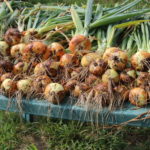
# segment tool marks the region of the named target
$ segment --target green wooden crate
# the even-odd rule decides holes
[[[75,120],[85,122],[94,122],[99,123],[104,125],[109,124],[119,124],[125,122],[134,118],[150,110],[150,108],[148,107],[137,109],[133,106],[131,104],[127,104],[121,109],[109,112],[107,108],[100,112],[87,110],[86,109],[72,104],[74,100],[72,100],[68,98],[66,98],[66,102],[60,105],[55,105],[50,103],[45,100],[38,100],[34,99],[30,100],[22,100],[21,106],[22,110],[18,108],[18,104],[17,104],[15,99],[9,99],[6,97],[1,95],[0,98],[0,110],[6,110],[12,112],[21,112],[25,115],[26,119],[31,119],[31,116],[35,115],[42,116],[46,116],[54,118],[66,119],[71,120]],[[129,125],[136,126],[149,127],[150,125],[150,119],[147,119],[142,121],[130,122]]]

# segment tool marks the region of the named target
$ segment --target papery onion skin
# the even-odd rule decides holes
[[[107,71],[103,74],[102,78],[102,81],[105,83],[107,83],[111,81],[115,83],[118,83],[120,79],[119,74],[113,69],[110,69],[106,70]]]
[[[85,79],[85,83],[88,85],[92,85],[97,82],[98,82],[99,78],[96,76],[92,74],[88,74],[90,75]]]
[[[3,56],[8,56],[9,54],[9,45],[4,41],[0,41],[0,54]]]
[[[86,36],[82,35],[75,35],[71,40],[69,43],[69,48],[72,52],[73,53],[77,52],[75,51],[84,50],[90,50],[91,48],[91,42],[90,41]]]
[[[14,64],[13,71],[14,74],[25,73],[28,71],[29,64],[25,62],[21,62],[17,63],[15,66]]]
[[[10,30],[9,28],[5,34],[4,38],[6,42],[10,45],[15,45],[19,43],[20,43],[21,39],[22,36],[20,31],[18,29],[14,28],[10,28]]]
[[[64,85],[65,91],[69,92],[67,91],[72,91],[78,83],[78,81],[76,80],[70,80]]]
[[[5,72],[11,72],[13,69],[13,63],[9,62],[11,61],[4,60],[0,60],[0,68]]]
[[[134,69],[140,71],[146,70],[146,72],[149,68],[150,58],[150,53],[144,51],[140,51],[136,53],[131,57],[131,64]]]
[[[81,63],[82,67],[86,67],[90,65],[91,62],[97,59],[100,59],[101,58],[101,54],[97,53],[89,53],[85,55],[84,55],[81,60]]]
[[[47,85],[45,89],[44,93],[46,100],[52,103],[57,104],[61,103],[63,101],[65,94],[65,90],[63,86],[61,84],[57,83],[51,83]]]
[[[112,53],[116,52],[121,51],[121,49],[117,47],[109,47],[111,48],[107,48],[105,51],[105,53],[104,53],[102,58],[107,62],[108,61],[110,56],[111,56]]]
[[[129,100],[131,103],[132,104],[139,107],[143,107],[143,106],[147,105],[148,95],[148,93],[142,88],[137,87],[132,89],[131,88],[129,95]]]
[[[5,92],[7,92],[5,93],[11,95],[15,93],[17,89],[16,82],[11,79],[6,79],[2,82],[1,87],[4,91]]]
[[[15,45],[11,47],[10,53],[12,57],[16,58],[20,57],[23,53],[24,47],[25,49],[26,44],[22,43]]]
[[[21,79],[23,80],[19,80],[17,83],[17,88],[19,91],[25,93],[23,94],[27,94],[31,92],[32,84],[32,80],[30,79]]]
[[[65,53],[64,48],[61,44],[57,42],[53,42],[50,47],[52,55],[53,58],[57,60],[61,60],[60,59]]]
[[[102,59],[98,59],[94,61],[90,64],[89,68],[89,72],[97,76],[98,76],[102,75],[105,71],[107,67],[107,63]]]
[[[116,51],[118,52],[111,53],[111,55],[109,57],[108,62],[108,66],[112,69],[119,70],[117,71],[122,71],[126,66],[128,60],[128,56],[127,56],[126,52],[120,51]]]

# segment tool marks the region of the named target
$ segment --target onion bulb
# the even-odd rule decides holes
[[[93,74],[98,76],[102,75],[105,71],[107,67],[107,63],[102,59],[98,59],[94,61],[90,64],[89,68],[89,72]]]
[[[142,88],[138,87],[131,89],[129,95],[129,101],[132,102],[130,103],[139,107],[141,107],[147,104],[148,97],[148,93]]]
[[[85,55],[84,55],[81,60],[81,64],[84,68],[85,67],[89,66],[91,62],[97,59],[100,59],[101,57],[102,56],[98,53],[89,53]]]
[[[9,55],[9,45],[4,41],[0,41],[0,53],[2,56],[6,56]]]
[[[14,74],[24,73],[28,70],[29,64],[25,62],[20,62],[15,65],[14,66],[13,70]]]
[[[17,89],[24,94],[32,93],[31,92],[32,84],[32,80],[30,79],[21,79],[23,80],[19,80],[17,83]]]
[[[51,83],[47,85],[44,92],[45,98],[50,102],[56,104],[58,104],[62,102],[65,95],[65,90],[63,86],[61,84],[57,83]]]
[[[99,80],[100,79],[96,76],[92,74],[90,74],[85,80],[85,82],[87,85],[91,85],[98,82]]]
[[[56,58],[56,60],[59,60],[65,53],[64,48],[61,44],[57,42],[53,42],[50,47],[53,59],[54,58]]]
[[[112,54],[110,55],[108,60],[108,64],[111,69],[114,69],[119,71],[123,70],[126,66],[128,59],[126,52],[121,51],[117,51],[117,52],[110,53]]]
[[[72,91],[74,89],[78,82],[77,80],[70,80],[64,85],[65,91]]]
[[[52,82],[50,78],[46,75],[40,75],[42,76],[38,76],[33,82],[33,86],[35,91],[39,93],[40,93],[44,92],[45,88],[48,84]]]
[[[33,42],[32,42],[27,45],[26,46],[23,52],[23,60],[27,61],[31,61],[30,60],[32,57],[34,58],[37,57],[44,55],[45,51],[46,53],[47,47],[44,43],[43,43],[39,41],[35,41]]]
[[[19,30],[15,28],[12,28],[8,29],[4,36],[5,41],[10,45],[15,45],[19,43],[20,43],[21,39],[21,34]]]
[[[150,60],[150,53],[142,51],[140,51],[138,52],[131,57],[131,63],[134,69],[141,71],[146,70],[146,72],[149,68]]]
[[[14,91],[15,93],[17,89],[16,82],[11,79],[6,79],[2,82],[1,87],[4,91],[5,92],[8,94],[14,94]]]
[[[23,54],[24,49],[26,45],[24,43],[20,43],[20,44],[15,45],[11,47],[10,53],[12,57],[17,58],[22,54]]]
[[[103,74],[102,78],[102,81],[105,83],[109,83],[107,82],[112,81],[114,83],[118,83],[120,79],[119,76],[119,74],[113,69],[110,69],[106,70],[107,71]]]
[[[15,76],[11,73],[6,73],[2,75],[1,78],[1,82],[2,82],[6,79],[11,79]]]
[[[135,80],[136,78],[136,71],[135,70],[131,68],[128,68],[124,70],[124,71],[120,73],[120,77],[121,81],[126,82],[124,83],[129,83]]]
[[[73,53],[77,52],[75,51],[84,50],[90,50],[91,48],[91,42],[90,41],[86,36],[82,35],[75,35],[71,40],[69,43],[69,48],[72,52]]]
[[[117,47],[110,47],[112,48],[108,48],[106,49],[104,54],[103,55],[103,59],[107,62],[108,61],[110,56],[111,56],[112,53],[120,51],[121,50]]]
[[[70,54],[65,54],[61,57],[60,61],[60,65],[63,67],[73,65],[78,65],[79,63],[79,61],[76,55]]]

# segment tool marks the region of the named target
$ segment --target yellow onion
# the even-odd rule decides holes
[[[90,64],[89,68],[89,72],[93,74],[98,76],[102,75],[105,71],[107,67],[107,63],[102,59],[98,59],[94,61]]]
[[[51,83],[47,85],[44,92],[45,98],[50,102],[56,104],[58,104],[62,102],[64,98],[65,94],[65,90],[63,86],[61,84],[57,83]]]
[[[25,62],[21,62],[17,63],[15,66],[14,64],[13,70],[14,74],[24,73],[27,72],[28,68],[29,68],[29,64]]]
[[[127,56],[126,52],[121,51],[117,51],[117,52],[110,53],[112,54],[109,56],[108,62],[108,66],[111,68],[119,71],[123,70],[126,66],[128,60],[128,56]]]
[[[142,87],[150,86],[150,73],[148,72],[140,72],[137,79],[136,80],[137,86],[144,86]]]
[[[2,82],[6,79],[11,79],[15,76],[11,73],[6,73],[2,75],[1,78],[1,82]]]
[[[53,42],[50,47],[53,59],[54,58],[55,60],[55,57],[58,61],[65,53],[64,48],[61,44],[57,42]]]
[[[26,45],[24,50],[23,51],[23,60],[28,61],[28,63],[33,56],[33,58],[38,57],[42,57],[46,51],[47,50],[47,46],[43,43],[39,41],[35,41],[33,42],[32,42]]]
[[[89,90],[90,87],[85,83],[79,83],[81,84],[77,84],[72,92],[73,96],[78,97],[84,92],[88,90]]]
[[[48,60],[46,61],[45,61],[36,65],[34,69],[34,74],[37,75],[46,75],[46,74],[53,77],[57,75],[57,72],[59,68],[60,64],[61,63],[57,62]]]
[[[108,48],[106,49],[104,54],[103,55],[103,59],[107,62],[108,61],[110,56],[111,56],[112,53],[120,51],[120,48],[116,47],[110,47],[112,48]]]
[[[14,45],[20,43],[22,35],[21,34],[19,30],[15,28],[10,28],[10,30],[9,28],[5,34],[4,38],[6,42],[10,45]]]
[[[119,74],[113,69],[110,69],[106,70],[107,71],[103,74],[102,78],[102,81],[105,83],[109,83],[107,82],[112,81],[114,83],[118,83],[120,79],[119,76]]]
[[[26,45],[27,44],[21,43],[16,45],[15,45],[11,47],[10,53],[12,57],[17,58],[21,55],[23,54],[24,49]]]
[[[99,80],[100,79],[96,76],[92,74],[90,74],[85,80],[85,82],[87,85],[91,85],[98,82]]]
[[[79,61],[76,55],[70,54],[65,54],[61,57],[60,61],[60,65],[63,67],[73,65],[78,65],[79,63]]]
[[[150,53],[142,51],[140,51],[138,52],[131,57],[131,63],[134,69],[141,71],[146,70],[146,72],[149,68],[150,60]]]
[[[9,55],[9,45],[4,41],[0,41],[0,53],[2,56],[6,56]]]
[[[137,106],[140,107],[147,105],[148,95],[148,94],[143,88],[137,87],[132,89],[131,88],[129,95],[129,100],[131,103],[132,104]]]
[[[73,53],[77,52],[75,51],[84,50],[90,50],[91,48],[91,42],[90,41],[86,36],[82,35],[75,35],[71,40],[69,43],[69,48],[72,52]]]
[[[89,66],[91,62],[97,59],[100,59],[101,57],[102,56],[98,53],[89,53],[85,55],[84,55],[81,60],[81,64],[84,68],[85,67]]]
[[[129,83],[135,80],[136,78],[136,71],[135,70],[131,68],[126,68],[128,69],[122,70],[124,71],[120,73],[120,77],[121,81],[126,82],[124,83]]]
[[[104,93],[108,93],[108,84],[103,82],[102,82],[98,84],[93,88],[95,92],[95,95],[103,94]]]
[[[17,83],[17,87],[18,91],[22,92],[23,94],[27,94],[31,92],[32,84],[32,80],[30,79],[21,79],[23,80],[19,80]]]
[[[40,93],[44,92],[45,88],[48,84],[52,82],[50,78],[46,75],[40,75],[42,76],[37,76],[35,80],[33,82],[33,86],[35,91],[39,93]]]
[[[7,93],[5,94],[14,94],[15,93],[17,89],[16,82],[11,79],[6,79],[2,82],[1,86],[2,90],[5,90],[3,91]]]

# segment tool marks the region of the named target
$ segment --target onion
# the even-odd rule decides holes
[[[131,68],[128,68],[124,70],[124,71],[120,73],[120,77],[121,81],[126,82],[124,83],[129,83],[135,80],[136,78],[136,71],[135,70]]]
[[[100,83],[93,88],[96,93],[96,95],[104,93],[104,92],[108,93],[108,84],[106,83],[102,83],[104,82]]]
[[[137,86],[144,86],[142,87],[150,86],[150,73],[148,72],[140,72],[140,73],[137,79],[136,80]]]
[[[117,47],[110,47],[112,48],[108,48],[106,49],[104,54],[103,55],[103,59],[107,62],[108,61],[110,56],[111,56],[112,53],[120,51],[121,50]]]
[[[121,51],[118,51],[116,52],[111,53],[110,57],[109,55],[108,63],[109,67],[116,70],[120,71],[124,69],[126,66],[128,59],[126,52]]]
[[[6,79],[11,79],[15,76],[11,73],[6,73],[2,75],[1,78],[1,82],[2,82]]]
[[[149,68],[150,60],[150,53],[142,51],[140,51],[138,52],[131,57],[131,63],[134,69],[141,71],[146,70],[146,72]]]
[[[118,83],[119,81],[119,74],[113,69],[109,69],[103,74],[102,79],[102,81],[105,83],[109,83],[107,82],[111,81],[115,83]]]
[[[15,65],[14,66],[13,70],[14,74],[24,73],[28,70],[29,66],[29,64],[25,62],[20,62]]]
[[[26,45],[23,43],[22,43],[12,46],[10,52],[12,57],[18,58],[21,54],[23,54],[24,49]]]
[[[48,60],[46,61],[45,61],[41,63],[37,64],[34,70],[34,74],[37,75],[42,75],[47,74],[48,76],[52,76],[53,77],[57,75],[57,72],[59,68],[60,64],[61,63],[57,62],[53,61],[55,62]]]
[[[0,60],[0,68],[5,72],[11,72],[13,69],[13,65],[10,61],[4,60]]]
[[[91,73],[98,76],[102,75],[105,71],[107,67],[107,63],[103,60],[102,59],[98,59],[94,61],[90,64],[89,69],[90,73]]]
[[[73,65],[78,65],[79,63],[79,61],[76,55],[70,54],[65,54],[61,57],[60,61],[60,65],[63,67]]]
[[[75,51],[84,50],[90,50],[91,48],[91,44],[90,40],[86,37],[82,35],[77,35],[73,37],[69,43],[69,48],[72,52],[73,53],[77,52]]]
[[[28,61],[30,61],[31,58],[34,57],[32,58],[43,56],[47,49],[47,46],[43,43],[39,41],[35,41],[33,42],[32,42],[27,45],[26,46],[23,52],[23,60]]]
[[[59,59],[65,54],[64,47],[59,43],[57,42],[55,42],[51,44],[51,47],[52,57],[57,60],[61,60]]]
[[[57,83],[51,83],[47,85],[44,92],[45,98],[50,102],[56,104],[58,104],[62,102],[65,95],[65,91],[63,86],[61,84]]]
[[[17,89],[16,82],[11,79],[6,79],[2,82],[1,87],[4,91],[5,92],[7,93],[5,94],[14,94],[14,91],[15,93]]]
[[[84,68],[85,67],[89,66],[91,62],[97,59],[100,59],[101,57],[102,56],[98,53],[90,53],[85,55],[84,55],[81,60],[81,64]]]
[[[9,28],[5,34],[4,38],[6,42],[10,45],[14,45],[20,43],[21,39],[21,34],[19,30],[15,28],[10,28],[10,30]]]
[[[81,83],[77,85],[76,85],[73,91],[72,90],[72,94],[76,97],[79,97],[82,93],[88,90],[89,90],[90,87],[85,83]]]
[[[4,41],[0,41],[0,54],[4,56],[10,55],[9,54],[9,45]]]
[[[40,75],[42,76],[38,76],[33,82],[33,86],[35,91],[39,93],[40,93],[44,92],[45,88],[48,84],[52,82],[50,78],[46,75]]]
[[[148,93],[142,88],[137,87],[132,89],[131,88],[129,95],[129,101],[132,102],[130,103],[139,107],[141,107],[147,104],[148,97]]]
[[[32,80],[30,79],[21,79],[23,80],[19,80],[17,83],[17,89],[24,94],[32,93],[31,92],[32,84]]]

